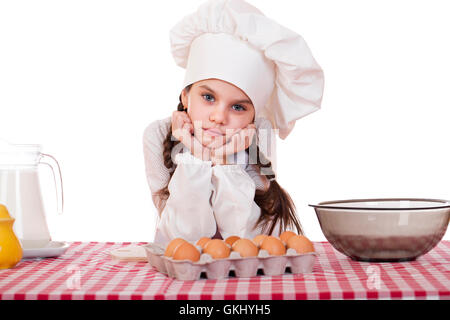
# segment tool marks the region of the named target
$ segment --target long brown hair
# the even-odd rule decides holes
[[[280,222],[279,234],[285,229],[295,227],[298,234],[303,234],[301,226],[296,214],[295,206],[290,196],[278,183],[275,179],[275,175],[266,175],[270,184],[267,190],[256,189],[254,199],[255,203],[261,208],[261,214],[254,227],[260,226],[265,233],[272,234],[276,224]],[[176,166],[172,161],[172,149],[181,142],[172,137],[171,126],[163,143],[163,158],[165,167],[169,169],[170,175],[169,181],[172,176]],[[261,154],[258,146],[256,146],[256,152],[257,158],[255,163],[260,173],[262,168],[267,168],[273,172],[271,162],[265,159],[264,164],[261,161]],[[157,192],[157,195],[167,200],[170,194],[167,186]],[[177,111],[187,111],[182,103],[181,94],[180,96]],[[185,88],[187,94],[192,85],[190,85]],[[248,147],[245,152],[249,153]]]

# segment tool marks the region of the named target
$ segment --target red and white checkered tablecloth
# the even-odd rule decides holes
[[[184,281],[172,279],[158,272],[146,262],[127,262],[114,260],[109,257],[109,250],[131,245],[140,245],[146,243],[76,242],[70,243],[70,247],[62,256],[55,258],[22,260],[14,269],[0,270],[0,299],[6,300],[21,299],[86,299],[196,299],[223,299],[227,300],[290,299],[450,299],[450,241],[441,241],[432,251],[412,262],[390,263],[355,262],[333,249],[329,242],[314,242],[315,247],[319,255],[312,273],[306,274],[285,274],[278,276],[268,276],[260,275],[250,278],[240,278],[232,277],[222,280],[201,279],[196,281]]]

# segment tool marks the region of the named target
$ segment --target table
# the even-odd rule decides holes
[[[261,275],[250,278],[239,278],[233,277],[222,280],[201,279],[196,281],[184,281],[172,279],[158,272],[146,262],[127,262],[114,260],[109,257],[110,250],[131,245],[144,245],[146,242],[70,242],[70,246],[63,256],[55,258],[22,260],[14,269],[0,270],[0,300],[68,300],[163,299],[228,300],[237,299],[248,300],[271,299],[275,300],[314,299],[450,299],[450,241],[441,241],[432,251],[414,261],[398,263],[373,263],[353,261],[337,251],[327,242],[313,242],[319,255],[312,273],[308,274],[285,274],[277,276],[267,276]]]

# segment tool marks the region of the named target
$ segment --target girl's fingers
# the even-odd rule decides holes
[[[183,125],[183,128],[187,128],[185,129],[191,134],[195,133],[194,132],[194,128],[192,124],[192,123],[185,122]]]
[[[247,149],[251,144],[256,133],[256,129],[253,124],[253,127],[248,130],[248,134],[246,138],[245,149]]]
[[[192,123],[189,116],[184,112],[180,111],[174,111],[172,114],[172,135],[180,141],[186,140],[189,136],[185,135],[185,131],[191,133],[192,135],[193,131],[193,128]]]
[[[185,112],[179,111],[175,111],[172,115],[172,124],[174,124],[178,127],[180,127],[185,123],[192,123],[190,117]]]
[[[181,128],[177,129],[176,129],[174,134],[176,138],[180,140],[182,143],[186,145],[189,140],[190,134],[188,134],[188,129],[185,124]]]
[[[198,139],[190,133],[190,130],[194,131],[193,130],[193,126],[190,124],[184,123],[183,128],[182,140],[180,140],[187,148],[190,152],[191,154],[200,159],[205,160],[209,160],[210,150],[202,145]]]

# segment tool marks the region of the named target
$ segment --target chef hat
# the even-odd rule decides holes
[[[244,91],[251,100],[255,108],[255,117],[262,117],[268,119],[281,139],[285,139],[293,129],[295,121],[319,109],[321,104],[324,84],[323,71],[313,57],[309,48],[301,36],[265,16],[261,11],[243,0],[210,0],[203,3],[196,12],[186,16],[171,29],[170,34],[171,51],[177,65],[186,69],[183,88],[197,81],[214,78],[229,82]]]

